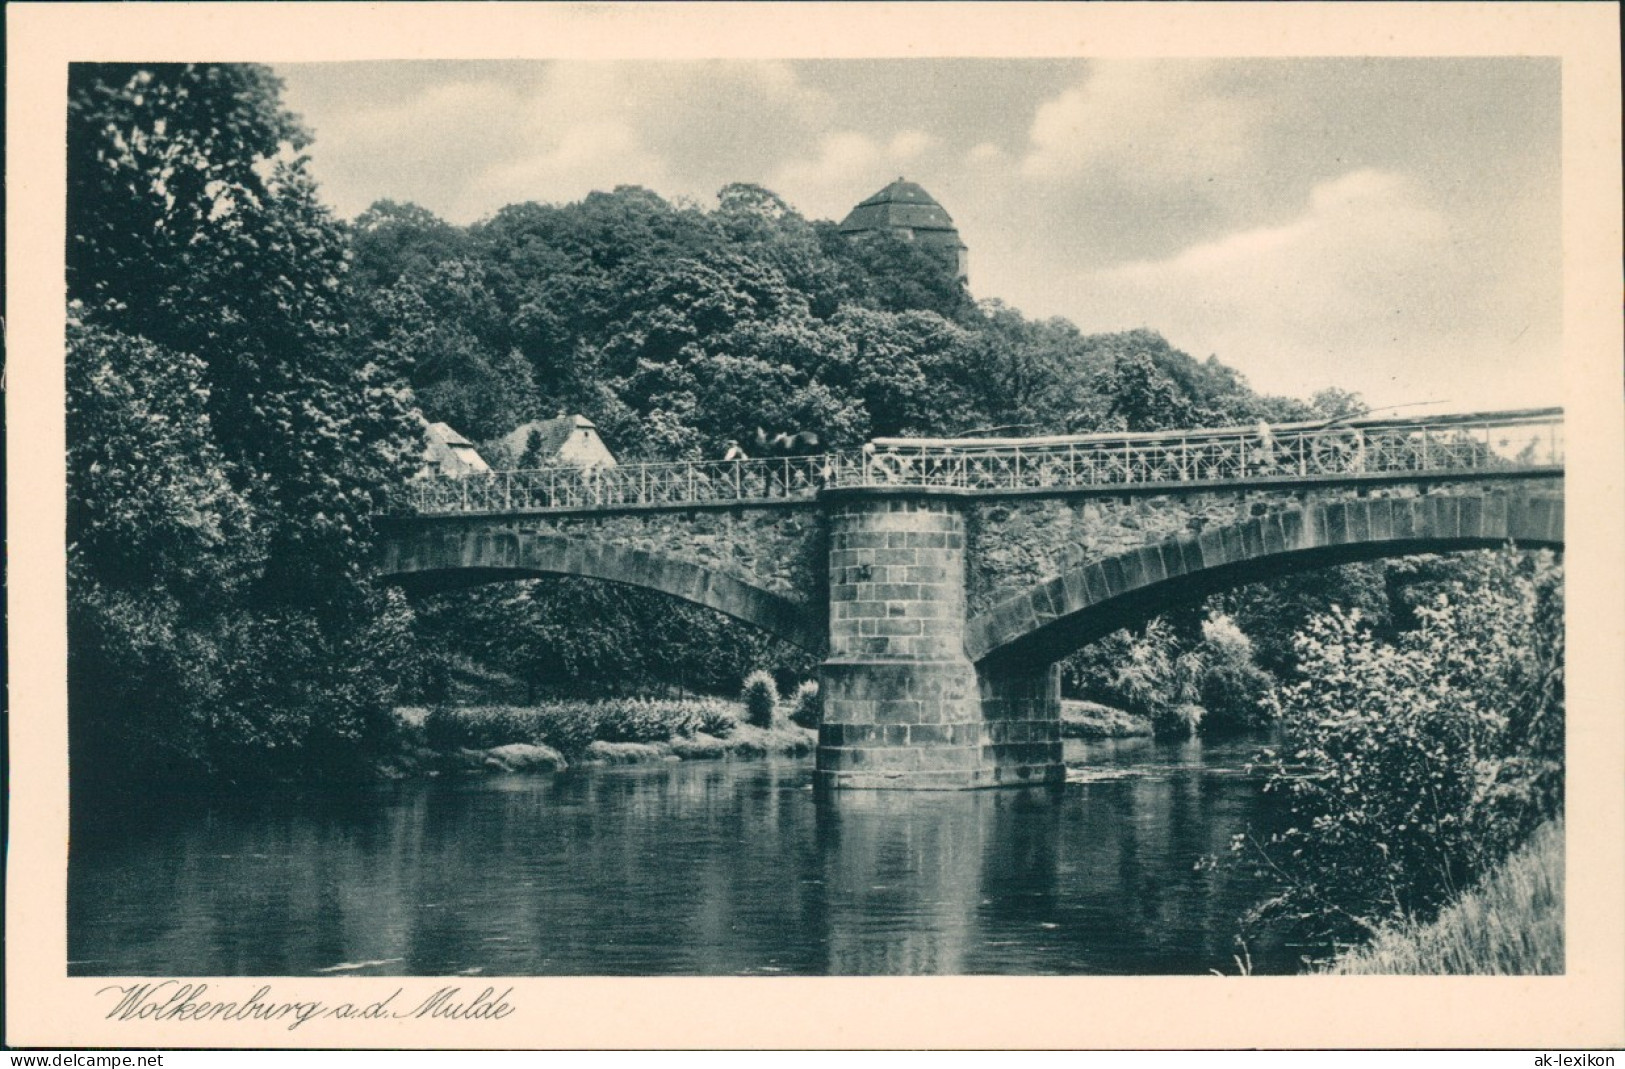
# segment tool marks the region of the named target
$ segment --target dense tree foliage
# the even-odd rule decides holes
[[[669,203],[648,190],[626,186],[566,205],[518,204],[468,229],[450,226],[417,207],[382,201],[358,220],[354,236],[366,334],[383,350],[411,359],[411,380],[425,414],[486,442],[527,418],[579,411],[593,420],[619,457],[669,459],[720,455],[726,440],[747,438],[754,428],[812,430],[833,446],[852,446],[874,435],[1073,432],[1104,428],[1139,429],[1308,415],[1307,405],[1255,394],[1235,372],[1213,359],[1197,362],[1149,331],[1087,337],[1066,321],[1033,322],[997,302],[973,303],[950,264],[915,243],[883,236],[852,240],[827,223],[809,223],[771,191],[737,183],[720,191],[716,210]]]
[[[517,681],[521,690],[488,696],[515,701],[534,701],[545,696],[595,696],[679,691],[732,695],[747,672],[764,663],[782,666],[793,675],[808,675],[814,667],[810,656],[718,614],[651,591],[627,589],[589,580],[562,577],[499,585],[420,599],[416,607],[419,633],[433,638],[422,646],[421,695],[432,702],[453,700],[470,685],[478,691],[479,680],[461,680],[474,667]]]
[[[297,773],[349,762],[377,737],[394,690],[379,656],[408,639],[406,606],[365,585],[375,514],[416,453],[410,394],[385,361],[357,346],[350,334],[344,229],[317,200],[300,151],[306,135],[279,103],[279,85],[266,69],[251,66],[79,64],[69,70],[67,281],[71,323],[68,344],[70,703],[78,757],[96,775],[210,770],[228,774]]]

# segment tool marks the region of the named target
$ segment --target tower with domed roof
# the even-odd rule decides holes
[[[968,250],[950,216],[937,201],[918,184],[900,177],[881,190],[858,204],[838,226],[841,233],[856,236],[879,232],[891,232],[941,253],[951,261],[961,282],[968,281]]]

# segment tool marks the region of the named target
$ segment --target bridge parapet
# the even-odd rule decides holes
[[[558,468],[480,473],[413,480],[398,498],[398,511],[411,515],[488,515],[784,506],[812,502],[822,492],[920,490],[960,496],[1060,496],[1145,489],[1196,490],[1254,484],[1283,485],[1561,474],[1564,455],[1562,410],[1548,408],[1406,419],[1361,419],[1229,428],[1014,439],[876,439],[861,451],[806,457],[628,464],[613,468]]]

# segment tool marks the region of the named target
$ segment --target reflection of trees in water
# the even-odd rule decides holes
[[[124,816],[129,836],[75,829],[69,942],[78,973],[300,975],[346,963],[385,962],[371,971],[413,974],[719,974],[768,971],[841,974],[1201,972],[1229,964],[1236,918],[1252,901],[1251,890],[1229,871],[1195,871],[1200,856],[1223,853],[1229,837],[1257,813],[1257,796],[1238,776],[1168,767],[1196,756],[1150,745],[1111,759],[1127,777],[1068,785],[1063,791],[813,794],[804,763],[726,762],[572,772],[553,777],[472,777],[331,798],[284,798]]]

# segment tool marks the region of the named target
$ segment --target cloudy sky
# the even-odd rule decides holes
[[[1150,327],[1199,359],[1215,353],[1265,391],[1303,396],[1331,384],[1357,390],[1378,406],[1437,400],[1443,410],[1559,403],[1561,394],[1559,63],[1550,59],[1352,59],[1260,60],[857,60],[744,62],[436,62],[279,65],[289,106],[314,130],[313,168],[329,204],[349,218],[381,198],[415,202],[458,224],[472,222],[513,201],[570,202],[593,190],[633,183],[709,206],[729,181],[757,182],[779,193],[810,218],[834,218],[900,174],[923,184],[953,216],[970,251],[972,292],[1039,316],[1063,315],[1088,332]]]

